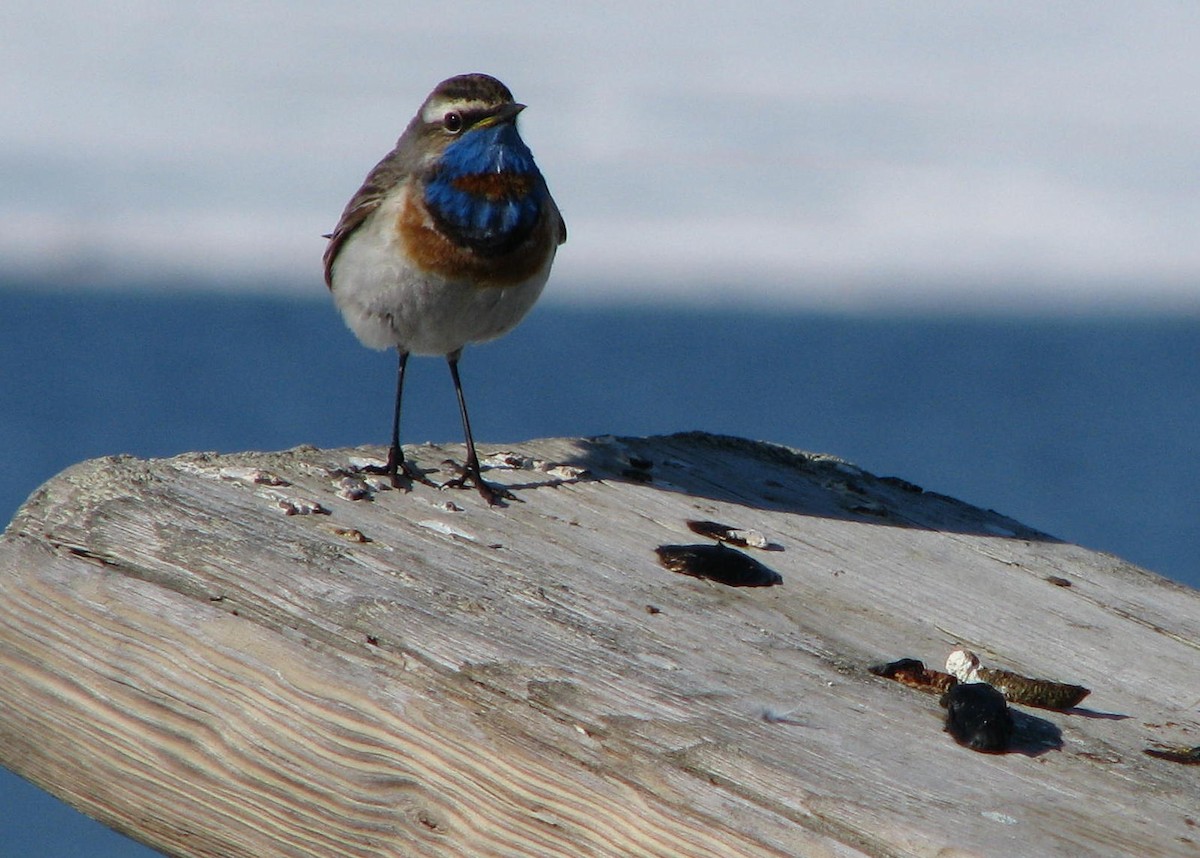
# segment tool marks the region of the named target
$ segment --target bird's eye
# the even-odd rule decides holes
[[[446,130],[452,134],[455,134],[462,130],[464,122],[461,114],[456,111],[452,111],[445,114],[443,118],[443,125]]]

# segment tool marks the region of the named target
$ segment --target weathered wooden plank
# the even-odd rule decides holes
[[[197,855],[1179,855],[1195,854],[1195,768],[1148,757],[1152,744],[1198,745],[1200,606],[1196,592],[990,513],[893,481],[881,481],[843,462],[734,439],[696,434],[647,439],[547,440],[512,445],[511,466],[492,468],[489,477],[515,486],[520,502],[489,510],[473,492],[373,490],[351,464],[374,449],[99,460],[73,467],[33,495],[0,541],[0,762],[102,820],[170,854]],[[964,750],[942,733],[937,699],[869,675],[867,664],[912,655],[935,667],[960,643],[992,665],[1091,687],[1081,709],[1019,712],[1016,751],[995,757]],[[669,572],[656,562],[657,545],[706,541],[687,530],[687,519],[710,519],[761,532],[776,550],[748,551],[783,577],[782,587],[732,588]],[[460,451],[427,446],[410,452],[428,467]]]

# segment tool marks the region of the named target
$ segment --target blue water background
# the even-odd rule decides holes
[[[1196,439],[1200,418],[1200,318],[1187,317],[887,317],[652,308],[582,309],[543,303],[520,328],[499,342],[469,349],[462,365],[475,431],[484,446],[543,436],[664,433],[695,429],[734,434],[838,455],[881,475],[893,475],[998,511],[1062,538],[1111,552],[1196,587],[1200,584],[1200,464]],[[216,295],[90,294],[0,287],[0,519],[6,522],[36,486],[73,462],[116,453],[163,457],[190,450],[280,449],[304,443],[336,447],[387,440],[395,357],[359,347],[322,294],[308,299]],[[155,854],[80,816],[16,777],[0,771],[0,856],[142,856]],[[410,363],[404,433],[406,442],[460,439],[458,415],[444,361],[424,358]]]

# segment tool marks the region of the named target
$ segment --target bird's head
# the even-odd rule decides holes
[[[488,75],[475,73],[456,76],[443,81],[430,93],[414,118],[409,129],[425,156],[423,166],[429,167],[445,158],[462,163],[481,160],[488,149],[526,149],[515,127],[516,118],[526,105],[515,102],[509,89],[500,81]]]

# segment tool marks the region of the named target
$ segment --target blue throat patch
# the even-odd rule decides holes
[[[514,249],[527,237],[537,222],[547,191],[544,180],[537,168],[531,152],[520,137],[513,122],[506,122],[467,132],[448,146],[426,181],[424,195],[425,204],[444,233],[456,243],[485,255],[499,255]]]

